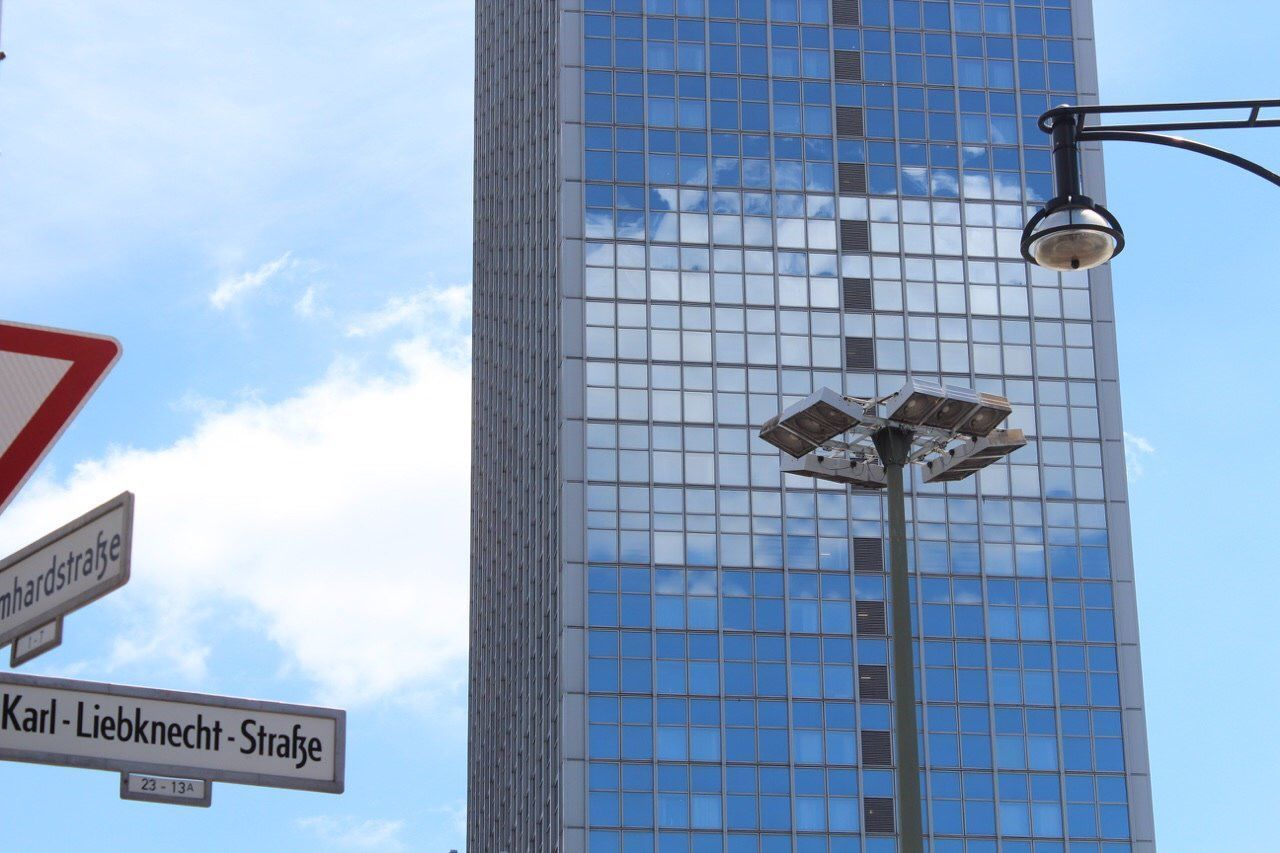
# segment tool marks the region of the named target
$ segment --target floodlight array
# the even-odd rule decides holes
[[[922,426],[977,437],[986,436],[1013,412],[1007,398],[959,387],[938,385],[912,380],[885,402],[889,420],[913,426]]]
[[[865,489],[881,489],[887,486],[885,470],[878,462],[862,458],[852,458],[841,455],[826,455],[810,454],[798,459],[783,459],[780,468],[783,473],[794,474]]]
[[[1013,412],[1007,398],[970,389],[909,380],[901,390],[886,399],[865,401],[846,397],[827,387],[786,408],[762,426],[759,437],[785,452],[780,471],[866,489],[878,489],[887,487],[885,469],[876,452],[874,438],[881,430],[893,428],[910,430],[913,444],[907,462],[925,467],[925,483],[961,481],[1027,444],[1022,430],[995,428]],[[876,413],[882,403],[887,416]]]

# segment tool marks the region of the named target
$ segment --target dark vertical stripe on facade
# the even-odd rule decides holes
[[[559,554],[558,365],[558,166],[556,153],[559,3],[546,0],[478,0],[476,7],[472,526],[468,778],[468,851],[553,851],[561,848],[559,774],[548,771],[559,766],[558,579]]]

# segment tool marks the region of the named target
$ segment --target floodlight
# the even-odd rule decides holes
[[[785,429],[779,424],[780,416],[776,416],[766,421],[760,431],[759,436],[764,440],[782,450],[793,457],[800,458],[813,451],[816,447],[806,439]]]
[[[912,425],[924,424],[932,413],[946,401],[946,390],[941,386],[910,379],[903,388],[887,401],[886,405],[889,419]]]
[[[1019,429],[998,430],[987,436],[968,441],[956,448],[944,452],[926,464],[925,483],[960,481],[1024,446],[1027,442],[1023,431]]]
[[[763,425],[759,434],[762,439],[796,458],[801,457],[856,426],[865,414],[863,407],[829,388],[825,388],[788,407]]]
[[[956,431],[976,437],[983,437],[989,435],[1001,423],[1012,414],[1012,407],[1006,397],[985,393],[977,393],[979,404],[969,417],[955,426]]]
[[[946,398],[925,420],[925,426],[948,430],[953,430],[966,421],[979,410],[983,403],[981,394],[973,389],[954,386],[944,386]]]
[[[880,464],[862,459],[852,459],[844,457],[824,456],[810,454],[798,459],[783,459],[780,468],[782,473],[793,474],[866,489],[878,489],[885,488],[887,484],[884,468]]]

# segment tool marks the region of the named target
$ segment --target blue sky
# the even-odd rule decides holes
[[[0,524],[0,552],[13,550],[128,487],[138,495],[134,581],[125,589],[68,619],[65,646],[26,671],[349,707],[348,792],[342,797],[217,785],[210,811],[119,802],[111,774],[0,763],[8,845],[78,847],[129,836],[133,850],[242,848],[250,827],[258,849],[461,850],[465,775],[467,291],[470,275],[471,5],[443,0],[201,4],[168,0],[9,0],[3,11],[5,61],[0,67],[0,317],[116,335],[126,356]],[[1134,437],[1133,521],[1159,841],[1163,850],[1266,849],[1260,816],[1275,808],[1279,762],[1276,573],[1266,425],[1280,413],[1269,382],[1277,359],[1273,318],[1280,314],[1271,249],[1280,193],[1255,177],[1182,152],[1113,143],[1108,149],[1109,199],[1131,242],[1114,267],[1126,427]],[[1098,1],[1102,95],[1112,102],[1275,96],[1280,78],[1272,43],[1280,12],[1264,2]],[[1221,136],[1221,144],[1280,168],[1280,130]]]

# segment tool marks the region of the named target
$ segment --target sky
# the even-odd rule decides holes
[[[442,850],[464,847],[472,5],[448,0],[199,4],[185,0],[9,0],[4,6],[0,99],[0,318],[115,335],[126,354],[0,522],[0,553],[12,552],[127,488],[137,495],[133,578],[128,586],[68,618],[62,648],[23,667],[26,672],[344,707],[349,710],[347,792],[340,796],[216,784],[208,811],[119,801],[114,774],[0,762],[6,847],[72,849],[127,836],[134,851],[243,849],[247,826],[258,850]],[[1178,151],[1116,143],[1107,147],[1108,201],[1130,240],[1114,271],[1157,836],[1162,851],[1267,850],[1264,820],[1277,801],[1280,630],[1273,615],[1279,594],[1267,425],[1276,420],[1274,319],[1280,312],[1271,248],[1280,199],[1275,187],[1228,166]],[[1280,92],[1273,40],[1280,8],[1260,0],[1097,0],[1102,98],[1115,102],[1259,97]],[[1280,169],[1280,130],[1218,134],[1208,140]]]

